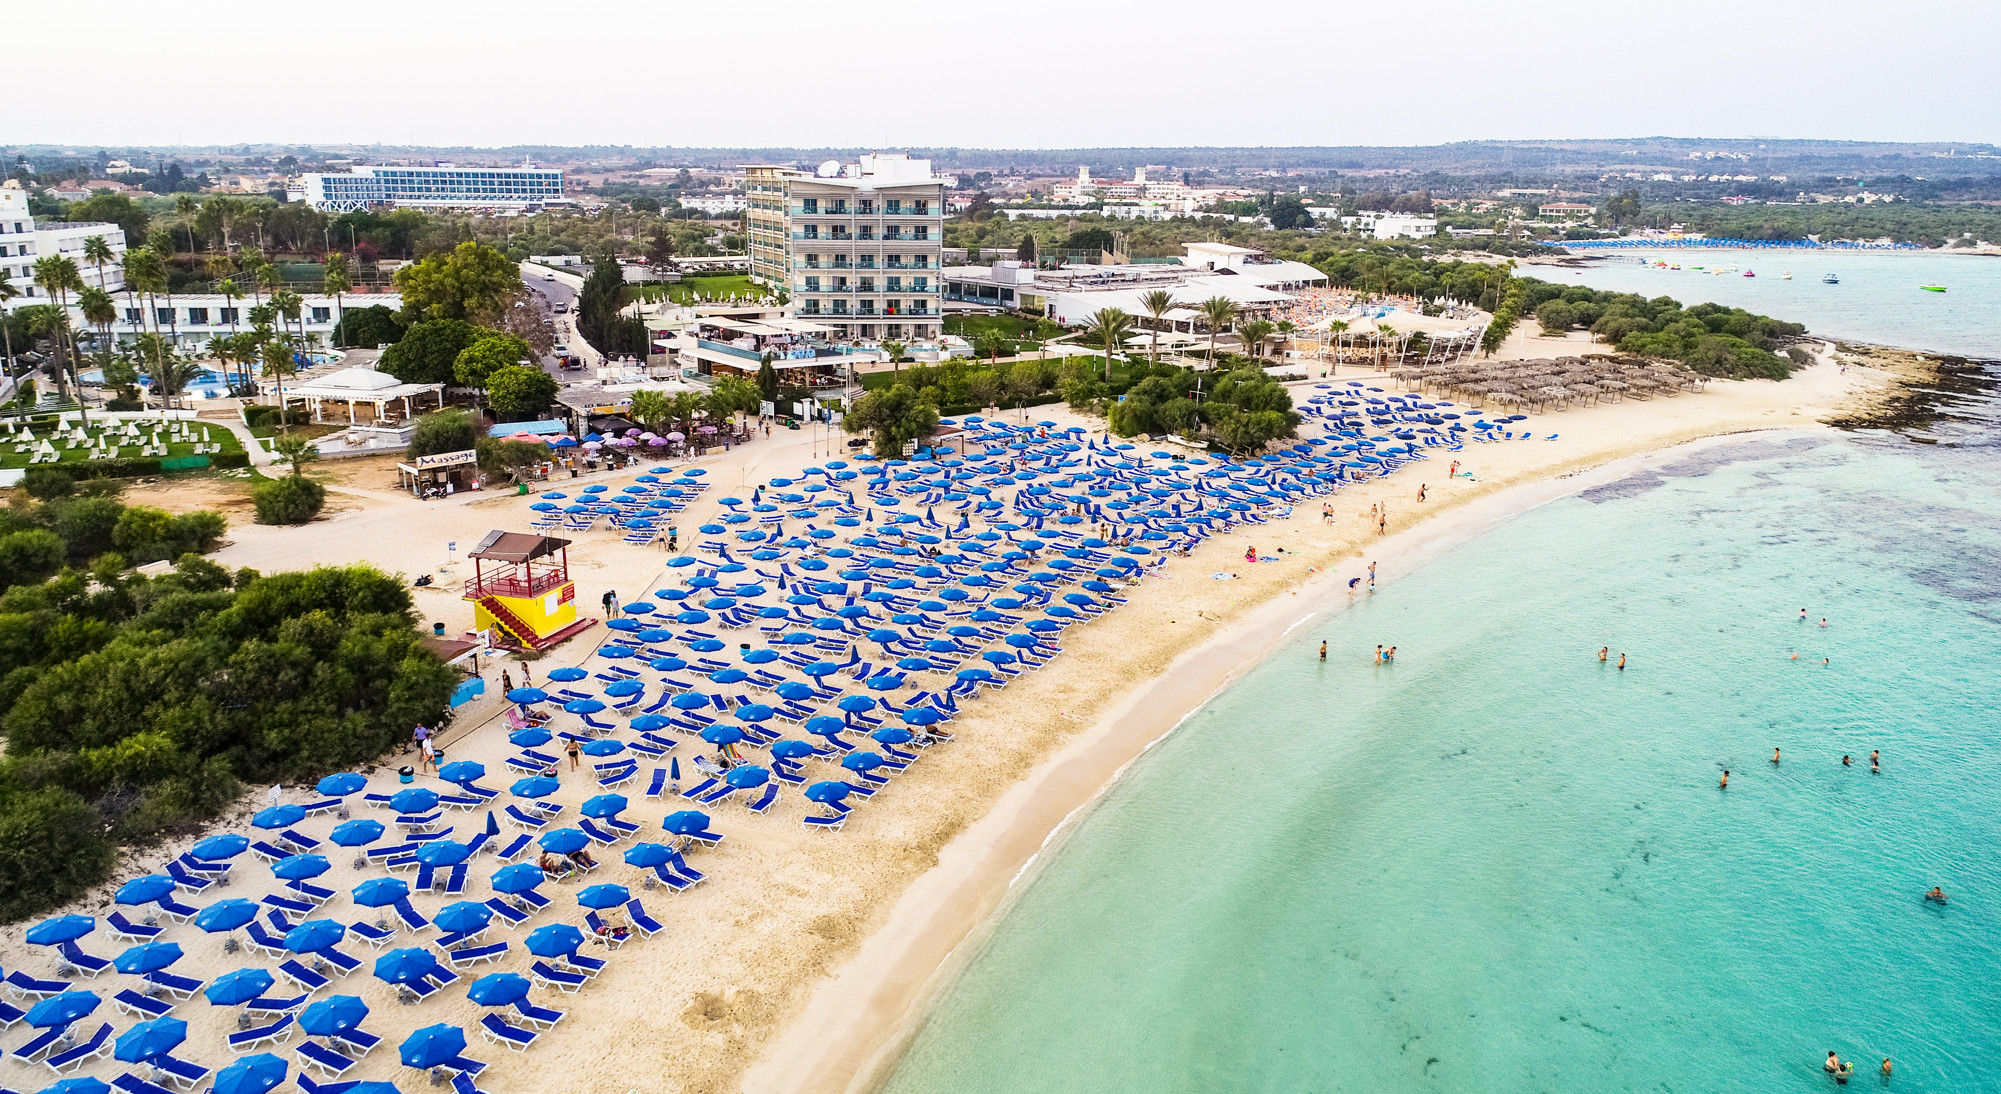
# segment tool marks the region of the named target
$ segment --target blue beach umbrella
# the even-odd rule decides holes
[[[748,722],[759,722],[768,720],[775,715],[774,709],[767,704],[750,703],[739,706],[731,713],[740,720]]]
[[[545,797],[559,789],[560,784],[556,779],[540,776],[532,776],[518,780],[510,786],[510,792],[516,796],[533,799]]]
[[[327,919],[318,919],[305,922],[287,932],[284,937],[285,948],[292,953],[316,953],[330,948],[344,938],[347,929],[343,924]]]
[[[382,907],[394,904],[408,896],[410,891],[408,884],[399,878],[383,877],[365,881],[350,891],[353,903],[365,907]]]
[[[217,977],[209,983],[203,994],[213,1006],[237,1006],[260,997],[274,985],[275,979],[272,973],[262,968],[242,968]]]
[[[185,1020],[168,1016],[164,1016],[137,1023],[116,1039],[113,1054],[116,1060],[128,1063],[145,1063],[170,1052],[186,1040],[187,1029]]]
[[[303,1032],[310,1036],[330,1037],[356,1029],[369,1013],[369,1008],[359,997],[351,995],[337,995],[309,1004],[299,1016],[298,1023]]]
[[[479,930],[488,926],[493,916],[492,910],[482,903],[471,901],[458,901],[441,909],[431,920],[442,931],[464,934]]]
[[[669,704],[678,710],[698,710],[714,705],[707,695],[696,692],[685,692],[674,696]]]
[[[520,704],[535,704],[547,701],[549,697],[547,692],[538,688],[524,687],[511,690],[506,693],[506,697],[509,702]]]
[[[559,828],[544,834],[536,841],[544,850],[561,855],[569,855],[589,845],[589,838],[582,832],[574,828]]]
[[[376,960],[373,969],[373,975],[389,984],[403,984],[422,978],[438,967],[438,962],[427,950],[414,947],[394,949]]]
[[[538,726],[533,726],[516,731],[508,736],[508,741],[516,747],[528,748],[537,747],[547,743],[551,740],[553,735],[548,729]]]
[[[112,1088],[104,1081],[91,1076],[72,1076],[58,1081],[42,1089],[41,1094],[110,1094]]]
[[[465,1034],[459,1027],[441,1023],[416,1031],[399,1046],[399,1058],[405,1066],[426,1070],[457,1058],[466,1048]]]
[[[621,680],[609,684],[604,690],[604,694],[613,697],[622,697],[639,694],[644,691],[644,684],[635,680]]]
[[[748,789],[763,785],[771,779],[768,769],[754,765],[740,765],[729,770],[725,775],[724,780],[729,786],[739,789]]]
[[[623,907],[632,897],[625,886],[614,884],[599,884],[586,887],[577,894],[577,902],[580,906],[601,910],[613,907]]]
[[[847,783],[839,781],[824,781],[810,785],[803,794],[809,800],[820,803],[840,801],[850,795],[852,789]]]
[[[96,993],[82,990],[71,990],[43,999],[28,1010],[26,1020],[32,1028],[49,1028],[68,1025],[93,1012],[102,1001]]]
[[[514,863],[497,871],[489,878],[489,885],[497,892],[513,894],[533,889],[547,879],[535,863]]]
[[[344,822],[333,829],[330,837],[336,845],[348,847],[364,846],[380,838],[386,829],[379,821],[366,818],[359,818]]]
[[[239,929],[261,914],[261,906],[252,901],[242,898],[227,898],[204,907],[194,916],[194,923],[200,929],[209,933],[221,933]]]
[[[344,797],[360,791],[365,788],[367,781],[365,777],[357,773],[348,772],[330,775],[320,779],[316,785],[317,793],[331,797]]]
[[[624,861],[629,865],[642,869],[652,869],[672,861],[675,852],[659,843],[641,843],[627,850],[624,854]]]
[[[742,731],[732,726],[718,724],[707,727],[700,734],[701,739],[708,743],[721,746],[737,743],[743,740],[743,735]]]
[[[602,738],[587,742],[580,747],[580,751],[586,755],[594,757],[604,757],[618,754],[624,751],[626,746],[622,742],[608,738]]]
[[[325,873],[331,868],[326,857],[315,854],[298,854],[278,861],[271,866],[271,871],[274,876],[283,880],[294,881],[307,880]]]
[[[254,814],[252,821],[254,827],[270,830],[282,829],[298,823],[306,816],[303,806],[288,803],[268,808]]]
[[[584,941],[582,933],[575,927],[568,924],[557,923],[546,925],[531,932],[525,941],[525,946],[532,955],[549,958],[574,954]]]
[[[114,898],[115,902],[122,905],[138,905],[152,903],[174,892],[177,886],[173,879],[164,875],[146,875],[127,882],[116,891]]]
[[[904,681],[900,678],[886,673],[881,673],[865,681],[865,686],[873,690],[882,691],[894,690],[902,686]]]
[[[649,661],[649,667],[657,671],[667,672],[678,671],[687,668],[687,661],[677,656],[666,656]]]
[[[710,819],[705,813],[689,810],[669,814],[663,821],[663,829],[670,834],[679,835],[687,835],[708,830]]]
[[[795,681],[786,681],[781,683],[774,688],[774,694],[783,699],[794,702],[806,700],[817,694],[813,688],[803,683]]]
[[[418,861],[436,868],[456,865],[470,858],[471,850],[470,845],[450,840],[441,839],[422,844],[413,855]]]
[[[787,760],[802,759],[815,753],[814,747],[808,743],[800,740],[780,740],[770,745],[770,752],[776,759]]]
[[[586,671],[581,668],[573,666],[565,666],[550,670],[547,674],[547,679],[558,682],[572,682],[584,679],[587,675]]]
[[[170,942],[151,941],[129,947],[114,958],[114,966],[119,972],[135,975],[143,975],[166,968],[181,959],[183,952],[178,944]]]
[[[801,671],[805,674],[816,678],[832,674],[839,671],[839,667],[831,662],[821,661],[804,667]]]
[[[467,998],[476,1005],[484,1007],[503,1007],[510,1006],[528,997],[531,986],[530,980],[518,973],[500,972],[481,977],[468,987]]]
[[[191,856],[203,861],[220,861],[234,858],[248,848],[250,842],[247,837],[234,833],[226,833],[208,837],[196,843],[190,851]]]
[[[606,709],[606,705],[600,700],[593,698],[577,699],[563,705],[563,710],[568,713],[582,715],[598,713]]]
[[[847,713],[865,713],[874,709],[878,704],[876,699],[866,696],[854,695],[844,697],[836,704],[837,708]]]
[[[55,945],[76,940],[91,933],[96,928],[96,921],[93,917],[71,914],[46,919],[27,930],[24,940],[33,945]]]
[[[270,1053],[260,1053],[241,1058],[217,1072],[213,1082],[213,1094],[265,1094],[283,1082],[287,1076],[288,1066],[282,1058]]]
[[[907,730],[900,727],[890,726],[885,726],[874,731],[870,736],[875,740],[886,745],[896,745],[906,743],[913,739],[913,735]]]
[[[461,785],[475,781],[486,774],[486,768],[481,764],[474,761],[461,760],[448,763],[439,769],[438,776],[445,781]]]
[[[841,718],[822,715],[809,719],[803,726],[804,731],[812,734],[833,737],[849,727]]]

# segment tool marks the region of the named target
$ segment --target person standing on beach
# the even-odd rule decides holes
[[[533,688],[534,686],[529,665],[525,660],[519,663],[522,674],[524,688]]]
[[[1426,500],[1427,484],[1421,484],[1417,496],[1417,501],[1421,503]]]
[[[1460,462],[1456,460],[1450,464],[1448,478],[1456,478],[1458,469]]]
[[[511,676],[505,669],[501,674],[502,694],[504,695],[514,689]]]
[[[601,603],[605,620],[613,619],[617,603],[615,590],[607,590],[601,598]]]
[[[577,770],[579,764],[580,746],[578,741],[573,738],[567,742],[566,752],[571,764],[571,770]]]
[[[423,723],[418,723],[413,730],[413,746],[421,752],[430,735],[428,728]]]
[[[1373,592],[1376,585],[1376,564],[1373,560],[1368,566],[1368,585],[1369,591]]]
[[[1386,535],[1387,508],[1385,505],[1378,515],[1378,525],[1379,535]]]

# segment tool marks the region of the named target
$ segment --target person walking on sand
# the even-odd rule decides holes
[[[1456,460],[1451,463],[1449,470],[1448,478],[1456,478],[1460,462]]]
[[[514,690],[511,675],[504,669],[501,675],[502,691],[503,695]]]
[[[568,741],[566,748],[566,753],[571,764],[571,770],[576,771],[579,765],[580,747],[578,741],[573,738]]]
[[[1378,515],[1378,527],[1379,535],[1386,535],[1387,509],[1385,505]]]
[[[1421,484],[1417,496],[1417,500],[1421,503],[1426,500],[1427,484]]]
[[[608,621],[613,618],[616,605],[616,592],[608,589],[601,598],[601,602],[604,618]]]
[[[535,686],[532,679],[532,674],[529,665],[525,660],[519,663],[522,674],[523,684],[523,688],[532,688]]]
[[[413,731],[413,747],[421,752],[425,743],[430,736],[430,732],[424,724],[418,722]]]

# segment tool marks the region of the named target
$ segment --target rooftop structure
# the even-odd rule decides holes
[[[440,164],[432,166],[358,166],[345,173],[309,173],[302,176],[303,200],[319,209],[330,211],[354,211],[380,205],[422,208],[526,208],[566,202],[562,170],[527,166],[492,168]]]
[[[1236,302],[1240,312],[1263,313],[1291,300],[1291,291],[1328,283],[1324,272],[1302,263],[1272,259],[1262,251],[1223,243],[1190,243],[1181,262],[1126,265],[1072,265],[1053,270],[1038,270],[1019,262],[1003,261],[987,266],[956,266],[945,270],[946,299],[1001,308],[1033,311],[1067,325],[1077,325],[1103,307],[1117,307],[1131,315],[1145,317],[1139,299],[1151,290],[1166,289],[1177,306],[1165,317],[1174,329],[1192,329],[1198,304],[1218,295]]]

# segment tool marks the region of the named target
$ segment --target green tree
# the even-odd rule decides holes
[[[630,416],[649,430],[658,432],[671,413],[672,401],[666,392],[654,389],[641,389],[633,393],[629,408]]]
[[[559,388],[555,380],[541,369],[513,365],[495,371],[489,375],[487,387],[489,403],[502,420],[520,419],[540,412],[554,400]]]
[[[334,345],[347,347],[369,347],[393,345],[402,338],[404,331],[393,310],[383,305],[371,305],[351,313],[343,311],[341,319],[334,331]]]
[[[414,424],[409,452],[412,457],[473,449],[481,431],[472,413],[459,409],[442,409],[420,416]]]
[[[899,383],[864,395],[843,419],[844,430],[849,433],[872,432],[872,452],[880,458],[900,457],[909,443],[927,438],[936,431],[939,415],[938,406],[906,383]]]
[[[100,287],[106,284],[104,273],[105,267],[115,261],[117,257],[104,235],[93,235],[86,238],[82,253],[85,261],[93,265],[98,275],[97,284]]]
[[[1239,326],[1239,336],[1245,348],[1252,357],[1262,357],[1264,344],[1272,336],[1276,329],[1272,323],[1262,320],[1254,320]]]
[[[275,438],[273,462],[288,465],[292,476],[304,475],[304,466],[321,458],[317,444],[308,438],[288,434]]]
[[[291,422],[292,412],[285,397],[284,382],[298,371],[298,366],[288,335],[274,334],[259,343],[259,355],[264,374],[275,380],[280,425]]]
[[[494,332],[459,319],[446,318],[430,320],[413,325],[383,353],[378,363],[379,369],[407,383],[454,383],[457,358],[464,350]]]
[[[763,400],[775,402],[778,396],[779,384],[771,353],[765,353],[760,360],[760,365],[755,377],[755,383]]]
[[[48,255],[36,259],[32,268],[35,282],[57,301],[59,320],[52,331],[57,346],[59,374],[66,375],[80,409],[87,421],[87,410],[83,404],[77,357],[67,311],[70,294],[84,286],[81,274],[73,259],[60,255]]]
[[[447,252],[438,253],[397,270],[393,280],[403,299],[405,316],[412,322],[445,319],[492,323],[522,288],[519,267],[497,248],[475,241],[466,241]]]
[[[157,379],[165,370],[163,343],[159,338],[158,312],[154,305],[156,294],[167,291],[169,281],[167,266],[163,256],[149,248],[127,249],[123,261],[123,275],[128,290],[145,294],[147,303],[143,313],[142,328],[149,320],[156,338],[151,344],[153,374]]]
[[[1236,313],[1236,302],[1225,296],[1216,296],[1203,301],[1198,309],[1204,317],[1209,333],[1208,359],[1213,362],[1216,356],[1216,342],[1219,332],[1234,320]]]
[[[1173,293],[1166,289],[1154,289],[1143,294],[1139,302],[1141,308],[1155,324],[1149,328],[1150,343],[1149,352],[1149,364],[1158,364],[1158,324],[1163,321],[1166,313],[1174,307]]]
[[[344,317],[344,294],[352,290],[351,272],[348,257],[345,253],[335,252],[327,254],[324,263],[322,290],[327,294],[334,295],[336,300],[335,326],[337,330]]]
[[[1124,339],[1130,334],[1132,327],[1131,317],[1119,308],[1104,308],[1092,314],[1084,330],[1083,336],[1087,342],[1101,346],[1105,353],[1105,381],[1110,382],[1114,356],[1122,347]]]
[[[514,366],[526,361],[532,361],[532,352],[527,344],[519,338],[498,334],[488,334],[460,351],[454,361],[453,376],[458,385],[484,389],[491,374],[499,369]]]
[[[129,246],[146,240],[151,218],[143,206],[124,194],[101,192],[81,201],[70,204],[65,211],[66,219],[74,223],[103,222],[117,224]]]
[[[251,489],[256,523],[271,525],[291,525],[307,523],[313,519],[324,505],[325,489],[321,484],[296,473],[259,484]]]

